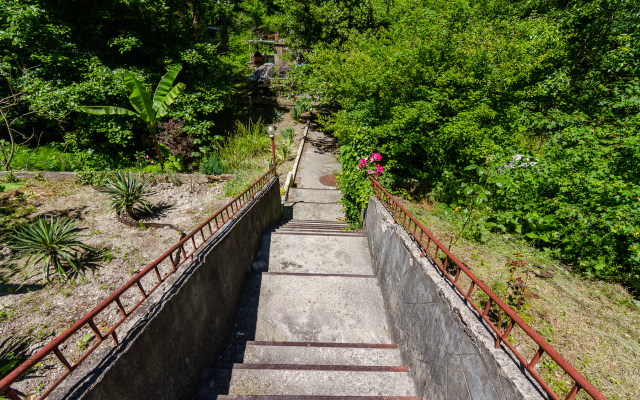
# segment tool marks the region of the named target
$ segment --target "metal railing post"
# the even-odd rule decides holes
[[[276,163],[275,148],[275,144],[274,140],[275,136],[275,128],[271,126],[270,126],[266,128],[269,134],[270,135],[268,135],[271,141],[272,157],[272,163],[273,167],[274,175],[277,175],[276,170]]]

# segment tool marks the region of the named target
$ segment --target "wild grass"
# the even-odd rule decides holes
[[[246,123],[236,121],[233,132],[224,142],[219,150],[219,155],[228,172],[233,172],[248,168],[253,158],[260,155],[267,154],[270,149],[270,140],[266,134],[264,125],[261,119],[256,122],[250,121]]]
[[[610,399],[627,400],[640,399],[640,303],[621,284],[584,279],[570,271],[568,267],[514,236],[491,233],[486,233],[484,244],[464,238],[451,248],[452,253],[468,266],[472,272],[491,287],[508,278],[505,265],[507,257],[514,258],[514,254],[521,253],[521,258],[529,262],[530,270],[554,274],[549,278],[534,276],[530,282],[530,289],[541,298],[529,300],[531,307],[523,313],[525,320],[591,382]],[[459,232],[459,228],[425,204],[407,203],[409,211],[443,243],[447,243]],[[563,399],[573,383],[554,362],[544,355],[539,364],[540,374]],[[520,329],[513,329],[512,336],[518,351],[530,358],[538,348]],[[578,395],[577,399],[591,399],[582,390]]]
[[[233,180],[229,181],[225,186],[224,192],[224,196],[234,197],[240,194],[259,178],[259,177],[265,173],[264,167],[260,167],[256,165],[252,165],[247,168],[237,171]]]
[[[32,149],[26,146],[16,146],[16,150],[10,167],[15,170],[30,170],[53,171],[69,171],[73,169],[72,162],[73,155],[68,153],[64,153],[60,145],[52,144]]]

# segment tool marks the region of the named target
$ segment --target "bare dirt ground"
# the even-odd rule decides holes
[[[79,319],[178,241],[180,233],[171,229],[134,228],[123,225],[108,208],[105,196],[90,186],[82,186],[71,183],[30,181],[20,188],[0,195],[0,369],[11,364],[16,367]],[[8,246],[8,235],[13,225],[27,222],[41,215],[73,218],[84,236],[80,240],[96,249],[83,255],[83,269],[81,274],[70,273],[70,280],[62,281],[52,272],[53,282],[45,284],[38,266],[26,279],[22,269],[26,260],[18,257]],[[152,214],[143,216],[141,221],[173,224],[185,232],[189,232],[205,219],[217,211],[267,170],[268,160],[272,157],[270,153],[251,162],[258,168],[234,181],[211,184],[184,184],[154,183],[152,187],[156,193],[148,198],[159,207]],[[63,371],[63,367],[51,355],[39,366],[12,387],[34,398],[51,384]],[[284,108],[281,121],[272,124],[278,130],[291,125],[295,125],[296,135],[289,158],[277,167],[282,191],[287,174],[292,168],[305,125],[307,114],[296,124]],[[76,361],[91,344],[73,337],[60,348],[70,361]],[[107,330],[120,316],[115,309],[102,313],[96,323],[100,329]],[[283,140],[276,132],[276,147]],[[0,374],[0,379],[7,374],[8,370]]]

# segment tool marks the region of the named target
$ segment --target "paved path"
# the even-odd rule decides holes
[[[366,236],[361,231],[346,231],[340,204],[340,192],[333,187],[325,185],[339,166],[335,159],[337,147],[334,137],[310,129],[295,187],[290,190],[289,202],[285,206],[290,217],[264,234],[253,273],[248,278],[230,342],[226,344],[215,366],[206,371],[197,399],[289,400],[294,399],[326,400],[348,396],[353,399],[418,399],[407,367],[402,365],[399,350],[391,341],[387,328],[381,291],[372,270]]]

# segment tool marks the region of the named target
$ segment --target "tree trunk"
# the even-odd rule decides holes
[[[157,155],[158,155],[161,166],[161,170],[164,171],[164,159],[160,149],[156,133],[156,122],[153,122],[153,123],[149,125],[149,130],[152,136],[154,143],[156,147]]]
[[[0,160],[2,162],[4,170],[7,171],[11,171],[11,162],[14,154],[15,148],[15,140],[12,132],[11,123],[8,122],[6,117],[4,113],[0,109],[0,114],[4,122],[8,132],[10,143],[10,148],[8,156],[5,156],[4,147],[0,145],[0,150],[2,153],[2,160]]]
[[[126,208],[126,212],[133,221],[136,221],[137,219],[136,213],[135,212],[131,206],[127,206]]]

